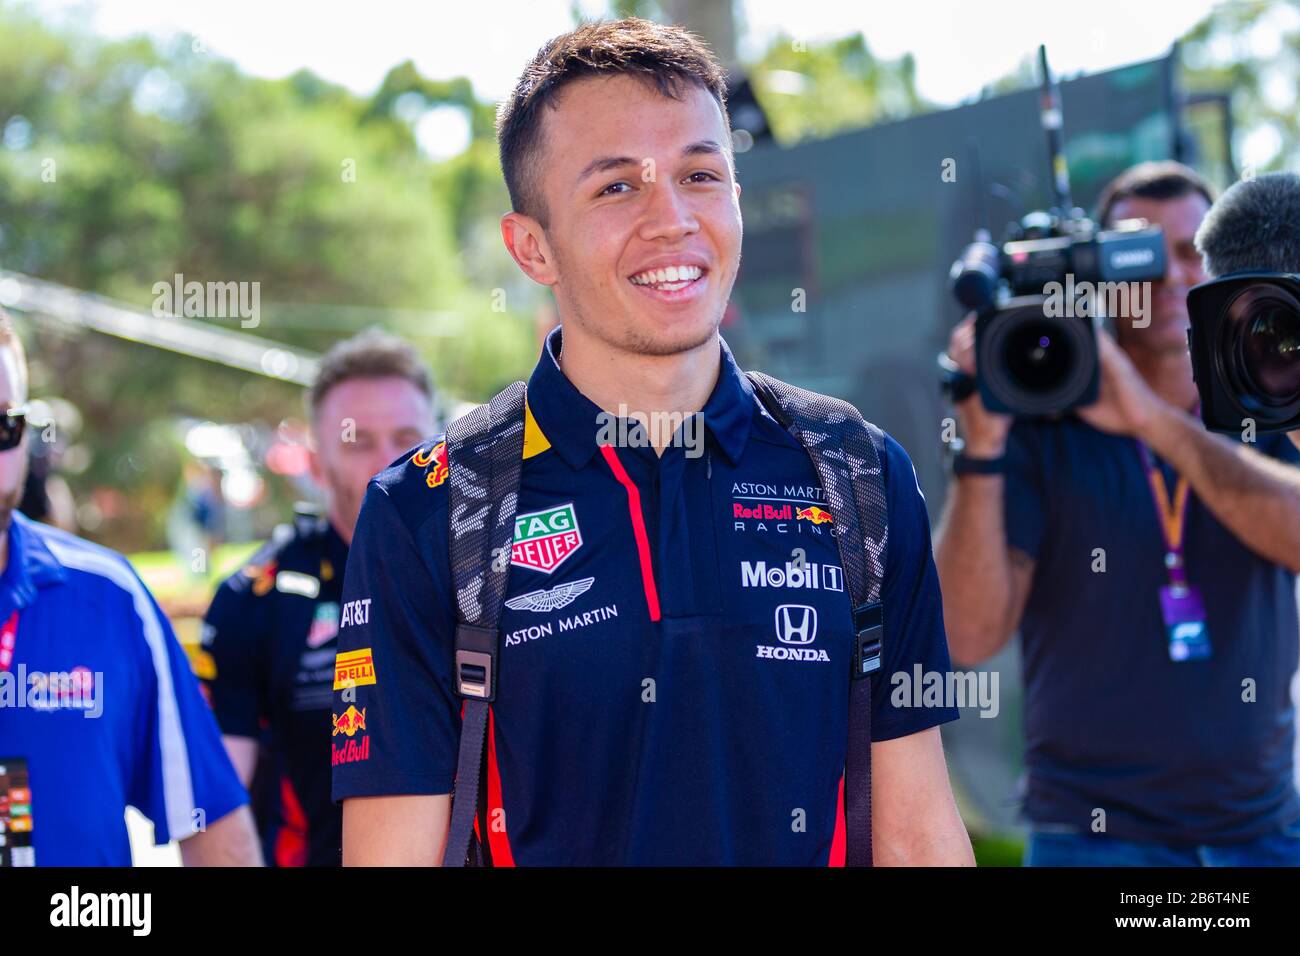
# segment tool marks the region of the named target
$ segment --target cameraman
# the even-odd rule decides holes
[[[984,459],[983,473],[955,477],[934,547],[953,659],[971,664],[991,658],[1019,628],[1023,641],[1027,783],[1023,810],[1031,825],[1026,865],[1300,865],[1300,806],[1292,776],[1293,718],[1288,686],[1298,661],[1294,571],[1300,563],[1300,453],[1284,435],[1261,436],[1255,448],[1208,433],[1194,415],[1198,400],[1187,345],[1186,290],[1206,278],[1194,240],[1212,199],[1197,174],[1176,163],[1135,166],[1112,182],[1101,196],[1100,223],[1140,217],[1163,228],[1168,260],[1167,276],[1153,287],[1145,322],[1116,318],[1116,337],[1099,332],[1102,388],[1098,402],[1056,422],[1017,420],[985,411],[977,393],[957,406],[968,459]],[[969,375],[974,373],[974,323],[968,318],[953,332],[948,353]],[[1186,654],[1186,630],[1208,637],[1208,657]],[[1257,224],[1232,227],[1237,249]]]

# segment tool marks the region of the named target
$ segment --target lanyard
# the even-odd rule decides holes
[[[1163,473],[1157,466],[1149,449],[1141,440],[1135,440],[1145,468],[1160,521],[1166,549],[1165,562],[1171,585],[1184,591],[1188,586],[1183,559],[1183,538],[1190,487],[1186,476],[1179,476],[1171,501]]]
[[[5,672],[9,670],[12,662],[18,623],[18,611],[14,610],[0,630],[0,672]]]

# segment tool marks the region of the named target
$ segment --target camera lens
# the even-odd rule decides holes
[[[1252,317],[1244,336],[1243,361],[1246,373],[1262,393],[1272,400],[1291,401],[1300,391],[1300,317],[1294,312],[1272,309]]]
[[[1079,316],[1053,316],[1046,313],[1046,298],[1041,296],[1028,296],[1008,301],[1004,308],[986,320],[982,332],[977,325],[977,363],[982,385],[993,402],[1017,415],[1032,416],[1060,414],[1094,399],[1098,369],[1097,353],[1091,319]]]
[[[1075,360],[1074,346],[1062,332],[1059,323],[1039,322],[1027,322],[1007,335],[1004,347],[1004,363],[1009,375],[1019,387],[1033,393],[1043,393],[1058,388],[1067,375]]]
[[[1278,409],[1300,401],[1300,302],[1282,287],[1258,283],[1243,290],[1228,305],[1223,331],[1229,338],[1227,353],[1230,358],[1228,377],[1238,391],[1238,397],[1245,405],[1262,409]]]

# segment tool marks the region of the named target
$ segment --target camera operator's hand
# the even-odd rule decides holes
[[[998,458],[1004,453],[1008,434],[1014,421],[1013,416],[988,412],[983,405],[978,390],[969,397],[954,406],[965,446],[965,453],[977,458]],[[976,314],[970,313],[954,328],[950,338],[947,354],[965,374],[974,376],[976,372],[975,327]]]
[[[1105,329],[1097,332],[1101,377],[1099,399],[1094,404],[1080,408],[1077,413],[1081,419],[1101,431],[1139,437],[1154,417],[1161,400],[1149,387],[1129,358]]]

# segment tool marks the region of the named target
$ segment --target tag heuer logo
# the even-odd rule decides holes
[[[511,560],[513,565],[519,565],[549,574],[583,544],[572,502],[547,510],[516,516]]]
[[[575,581],[557,585],[553,588],[535,590],[505,601],[505,605],[511,609],[544,612],[559,609],[565,607],[590,588],[594,582],[594,577],[587,577]]]

